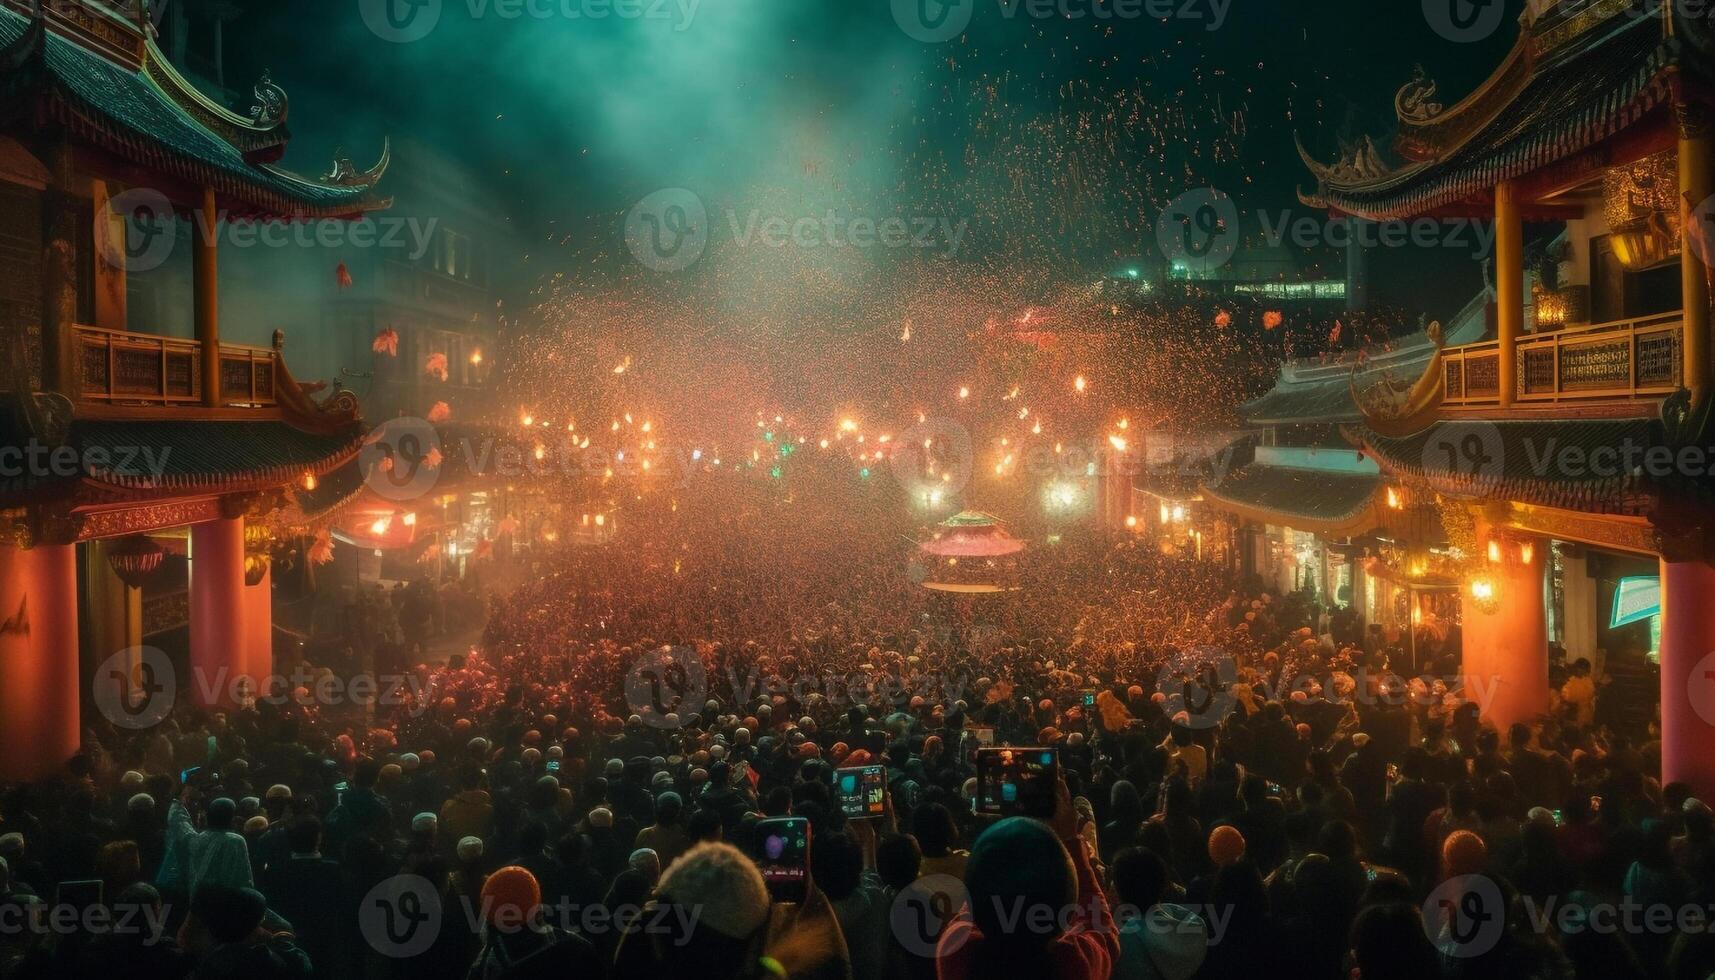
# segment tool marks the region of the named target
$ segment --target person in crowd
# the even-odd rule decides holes
[[[1550,712],[1498,731],[1486,725],[1460,685],[1456,643],[1420,636],[1415,662],[1399,632],[1340,626],[1324,595],[1271,592],[1213,565],[1162,554],[1129,535],[1079,530],[1020,566],[1021,592],[996,596],[992,623],[944,626],[891,558],[903,528],[872,510],[803,512],[791,533],[780,533],[778,508],[739,484],[654,510],[620,549],[539,549],[530,579],[490,594],[481,641],[444,663],[410,665],[409,703],[360,714],[289,698],[173,715],[148,732],[96,727],[59,777],[0,791],[0,907],[26,915],[99,882],[105,906],[155,910],[169,939],[147,954],[120,935],[0,934],[0,980],[134,966],[140,975],[302,975],[435,980],[493,976],[752,977],[1184,976],[1251,979],[1261,968],[1291,978],[1520,976],[1694,975],[1715,957],[1697,941],[1532,931],[1508,907],[1503,938],[1484,956],[1440,955],[1444,909],[1425,927],[1419,905],[1435,888],[1471,875],[1491,879],[1512,904],[1582,908],[1596,900],[1674,909],[1715,897],[1715,829],[1689,786],[1661,784],[1659,743],[1644,727]],[[1049,821],[978,813],[973,750],[986,741],[1056,748],[1065,799]],[[428,949],[397,957],[364,940],[359,903],[401,875],[425,883],[441,925]],[[772,901],[759,875],[755,821],[792,813],[812,824],[811,887],[801,903]],[[831,792],[833,769],[881,763],[889,815],[880,821],[846,819]],[[658,655],[679,661],[660,673],[657,710],[628,697],[627,678]],[[1067,912],[1034,925],[992,913],[994,901]],[[366,596],[379,631],[398,598]],[[918,941],[893,919],[922,912]]]
[[[1101,980],[1110,976],[1119,950],[1109,907],[1078,831],[1078,821],[1063,777],[1056,782],[1054,816],[1047,822],[1012,816],[993,825],[978,836],[966,868],[970,917],[956,920],[943,932],[940,942],[939,975],[944,980],[963,980],[1002,973],[1070,980]]]
[[[540,885],[529,871],[516,865],[497,869],[485,882],[481,894],[484,923],[483,943],[469,974],[470,980],[543,980],[566,977],[594,977],[602,975],[604,965],[594,946],[581,936],[558,929],[544,918]]]
[[[287,832],[289,854],[286,859],[264,870],[258,885],[268,899],[270,909],[290,924],[300,946],[310,956],[317,978],[337,978],[349,973],[344,946],[347,923],[354,920],[359,910],[348,902],[345,880],[338,863],[322,856],[322,823],[312,814],[294,820]]]
[[[1208,952],[1208,924],[1190,907],[1168,901],[1171,876],[1161,857],[1142,847],[1130,847],[1119,852],[1110,865],[1112,890],[1119,902],[1120,931],[1119,952],[1112,974],[1115,980],[1192,980]]]
[[[204,884],[210,884],[233,888],[250,887],[253,882],[247,839],[233,830],[237,805],[228,797],[211,799],[202,813],[204,828],[199,832],[193,824],[190,807],[196,799],[195,791],[187,787],[185,794],[171,804],[167,820],[168,854],[176,858],[175,877],[193,899]]]

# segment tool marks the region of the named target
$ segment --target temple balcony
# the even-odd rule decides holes
[[[1519,406],[1580,404],[1603,401],[1636,401],[1666,397],[1680,387],[1684,377],[1685,319],[1682,311],[1574,327],[1520,337],[1514,346],[1514,404]],[[1445,388],[1443,404],[1457,409],[1501,406],[1501,340],[1489,340],[1444,348],[1441,367]]]
[[[164,336],[78,324],[75,329],[78,356],[74,391],[66,393],[81,412],[132,406],[187,409],[205,405],[202,345],[195,339]],[[213,408],[271,408],[276,406],[276,378],[282,355],[275,349],[221,342],[219,346],[219,396]]]

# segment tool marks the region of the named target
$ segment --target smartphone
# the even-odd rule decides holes
[[[349,783],[345,781],[340,781],[334,785],[334,789],[336,806],[343,804],[344,797],[349,789]]]
[[[181,770],[179,777],[181,786],[186,786],[190,785],[192,779],[199,775],[204,767],[199,766],[194,766]]]
[[[549,759],[546,764],[546,771],[550,773],[556,773],[560,771],[561,767],[561,760],[557,759]]]
[[[991,747],[978,749],[976,760],[977,785],[973,812],[991,817],[1020,815],[1044,819],[1052,817],[1055,807],[1055,789],[1059,768],[1057,749],[1042,747]]]
[[[810,879],[810,851],[811,829],[807,817],[777,817],[761,820],[755,825],[756,861],[772,897],[777,901],[802,903],[807,897]]]
[[[1083,707],[1088,708],[1094,707],[1096,703],[1097,692],[1092,690],[1087,690],[1080,693],[1080,702]]]
[[[991,747],[995,745],[996,739],[995,727],[974,725],[966,728],[972,735],[976,744],[980,747]]]
[[[869,765],[860,767],[842,768],[835,771],[835,794],[841,811],[847,819],[868,819],[882,817],[884,808],[885,771],[882,765]]]

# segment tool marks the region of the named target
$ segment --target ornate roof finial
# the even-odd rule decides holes
[[[352,187],[367,187],[373,185],[384,174],[390,163],[390,140],[384,139],[382,151],[377,163],[366,171],[359,172],[349,158],[345,156],[343,146],[335,146],[334,159],[331,170],[320,178],[323,183]]]
[[[1439,115],[1444,110],[1441,102],[1433,101],[1437,88],[1436,82],[1429,78],[1421,63],[1413,66],[1413,77],[1397,91],[1395,98],[1396,115],[1404,123],[1424,123]]]
[[[289,101],[285,91],[272,80],[269,69],[265,69],[253,88],[253,94],[256,100],[250,109],[251,123],[256,126],[271,127],[284,123],[288,113]]]

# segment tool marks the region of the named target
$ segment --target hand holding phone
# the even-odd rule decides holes
[[[842,813],[848,820],[860,820],[877,819],[883,816],[885,804],[885,771],[882,765],[859,766],[835,770],[835,795]]]
[[[759,821],[755,826],[756,851],[755,859],[772,897],[777,901],[802,903],[808,894],[810,879],[810,850],[811,830],[808,820],[802,817],[777,817]]]
[[[1000,817],[1022,815],[1050,821],[1056,810],[1056,783],[1060,770],[1057,749],[1043,747],[993,747],[979,749],[976,756],[977,790],[973,810],[980,815]]]

